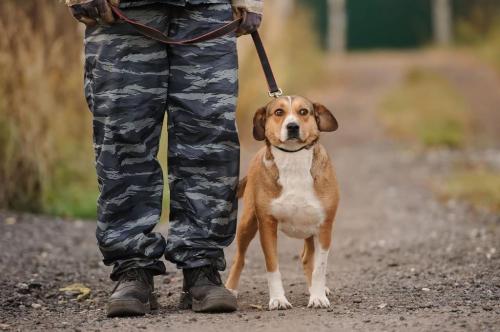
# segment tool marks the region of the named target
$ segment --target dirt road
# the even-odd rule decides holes
[[[136,330],[201,331],[329,331],[334,330],[409,331],[499,331],[500,325],[500,217],[473,211],[464,204],[456,202],[441,203],[437,201],[430,189],[431,179],[449,170],[450,164],[446,153],[415,154],[385,137],[374,115],[375,106],[383,94],[400,81],[403,71],[415,57],[355,56],[331,64],[330,71],[337,79],[322,91],[312,91],[310,97],[333,107],[341,127],[339,132],[323,136],[323,142],[328,148],[336,165],[341,185],[341,205],[335,226],[333,250],[330,259],[328,284],[333,291],[331,309],[314,310],[306,308],[308,297],[298,255],[302,246],[301,241],[279,238],[280,265],[288,298],[294,306],[292,310],[267,312],[267,289],[262,254],[257,240],[252,244],[240,288],[239,311],[231,314],[196,314],[176,309],[181,282],[179,273],[169,264],[169,276],[156,278],[162,309],[143,318],[129,319],[106,319],[103,307],[113,284],[107,279],[108,269],[101,264],[94,237],[94,224],[90,222],[54,220],[50,218],[0,213],[0,330],[132,331]],[[81,301],[58,289],[76,282],[83,283],[91,289],[90,297]],[[244,158],[251,156],[251,151],[243,151]],[[229,260],[234,248],[227,249]]]

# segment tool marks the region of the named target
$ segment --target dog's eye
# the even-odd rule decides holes
[[[284,114],[284,110],[280,109],[278,109],[274,112],[276,116],[282,116]]]
[[[304,116],[308,114],[310,112],[306,109],[301,109],[299,112],[300,115]]]

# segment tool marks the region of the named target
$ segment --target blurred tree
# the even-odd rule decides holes
[[[328,0],[298,0],[298,3],[306,8],[310,8],[313,14],[314,18],[314,27],[317,31],[319,36],[319,40],[322,47],[326,49],[328,42]]]
[[[453,0],[454,10],[454,19],[456,23],[455,30],[460,42],[472,42],[481,40],[489,33],[500,25],[500,0]]]
[[[66,6],[60,0],[1,0],[0,5],[0,29],[3,33],[0,42],[0,208],[91,217],[95,214],[95,203],[97,189],[93,166],[90,117],[82,92],[82,54],[81,29],[68,13]]]

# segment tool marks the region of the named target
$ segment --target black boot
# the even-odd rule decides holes
[[[184,279],[183,286],[183,291],[181,296],[180,307],[183,309],[191,309],[196,312],[231,312],[237,310],[237,304],[236,297],[228,290],[223,286],[219,272],[213,266],[205,266],[197,268],[183,270]]]
[[[109,299],[107,307],[107,317],[128,316],[136,316],[143,315],[150,312],[150,311],[158,308],[158,304],[156,298],[153,293],[154,289],[153,274],[147,270],[138,268],[129,270],[120,275],[119,280],[112,293]]]

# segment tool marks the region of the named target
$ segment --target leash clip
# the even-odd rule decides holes
[[[281,88],[278,88],[278,90],[273,92],[274,91],[269,91],[268,93],[270,97],[277,98],[283,95],[283,92]]]

